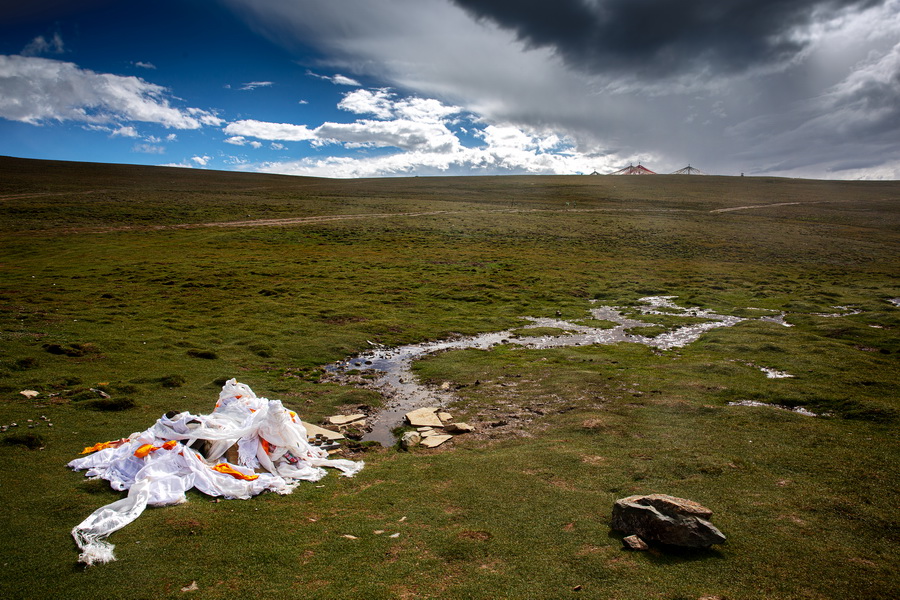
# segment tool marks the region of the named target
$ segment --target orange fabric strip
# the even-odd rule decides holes
[[[117,447],[126,442],[129,441],[126,437],[121,439],[112,441],[102,442],[97,443],[90,447],[86,447],[80,454],[87,454],[101,450],[109,448],[113,448]]]
[[[259,475],[248,475],[236,470],[227,463],[219,463],[211,468],[218,472],[229,475],[235,478],[250,481],[257,479]]]
[[[134,453],[134,457],[135,456],[139,458],[144,458],[153,451],[159,448],[154,446],[150,443],[141,445]]]

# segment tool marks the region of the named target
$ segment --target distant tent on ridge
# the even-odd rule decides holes
[[[683,168],[672,173],[672,174],[683,175],[704,175],[707,174],[698,169],[693,167],[689,164],[687,167]]]
[[[646,175],[657,174],[643,166],[639,163],[636,167],[632,164],[611,174],[612,175]]]

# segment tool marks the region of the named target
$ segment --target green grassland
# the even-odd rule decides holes
[[[896,598],[899,594],[900,310],[888,300],[900,297],[900,183],[818,181],[740,177],[470,177],[338,180],[0,158],[0,424],[20,423],[0,438],[1,597],[66,599],[291,597],[350,598]],[[346,449],[346,456],[367,462],[356,478],[329,476],[290,495],[217,502],[193,491],[184,505],[148,509],[135,523],[112,535],[118,561],[90,568],[79,566],[70,530],[93,510],[124,495],[65,467],[83,447],[145,429],[169,409],[211,412],[222,381],[232,376],[316,422],[335,411],[382,403],[376,392],[323,381],[321,367],[382,343],[389,346],[506,329],[525,333],[523,316],[558,318],[594,325],[587,310],[597,303],[631,308],[647,295],[677,295],[676,303],[752,319],[708,332],[692,345],[662,353],[634,343],[531,351],[512,345],[437,354],[414,364],[420,379],[437,385],[450,381],[459,399],[449,410],[477,428],[436,450]],[[653,491],[686,497],[706,505],[729,541],[710,550],[627,552],[608,524],[614,499]],[[637,333],[659,333],[692,319],[646,315]],[[741,399],[808,409],[825,417],[727,404]],[[792,328],[754,319],[781,310]],[[759,367],[787,371],[793,379],[767,379]],[[835,306],[848,306],[861,312],[834,318]],[[42,394],[33,400],[18,394],[27,388]]]

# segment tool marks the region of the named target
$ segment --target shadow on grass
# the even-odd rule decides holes
[[[644,553],[651,562],[662,565],[711,560],[724,560],[728,557],[715,548],[693,548],[669,545],[656,542],[646,542],[650,548],[646,551],[630,550],[624,547],[623,539],[627,536],[614,530],[610,530],[607,537],[612,540],[616,540],[622,547],[622,552],[633,553]]]

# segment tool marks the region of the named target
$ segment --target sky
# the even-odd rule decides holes
[[[181,0],[0,0],[0,155],[21,157],[334,177],[607,173],[638,162],[661,174],[690,165],[710,174],[779,176],[830,179],[900,179],[900,0]]]

